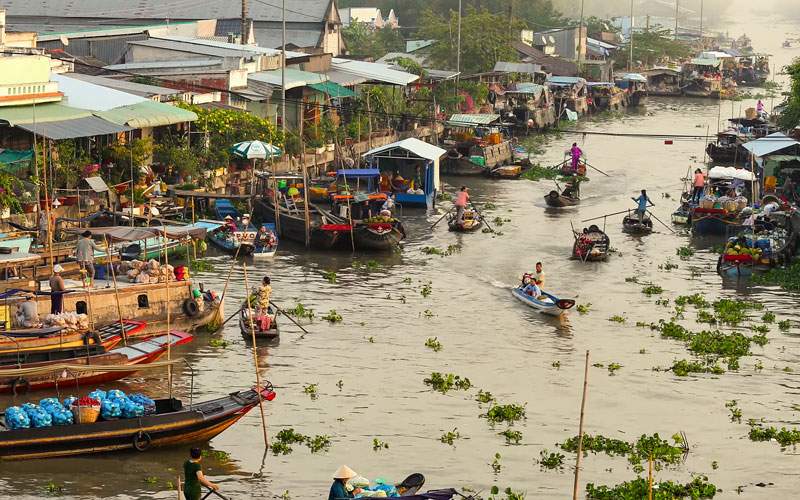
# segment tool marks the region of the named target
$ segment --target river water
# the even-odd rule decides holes
[[[300,302],[316,311],[317,319],[305,324],[307,335],[281,317],[281,344],[257,349],[262,377],[273,381],[279,396],[265,408],[270,436],[289,426],[306,435],[329,435],[333,444],[328,452],[313,454],[301,444],[289,455],[265,454],[258,409],[211,442],[210,448],[229,454],[229,460],[205,459],[205,470],[231,498],[276,498],[288,490],[290,498],[324,498],[334,470],[344,462],[366,477],[398,480],[415,471],[426,474],[428,487],[469,486],[485,492],[493,485],[528,491],[528,498],[563,498],[571,492],[574,455],[567,452],[564,471],[543,471],[535,462],[543,448],[556,452],[555,443],[577,434],[585,352],[589,350],[592,363],[623,365],[613,376],[600,367],[590,367],[585,431],[628,440],[657,431],[663,438],[683,430],[692,447],[684,464],[657,473],[657,478],[688,482],[693,474],[706,474],[722,491],[718,498],[733,498],[741,485],[746,498],[791,498],[799,485],[797,453],[781,451],[776,443],[751,443],[746,425],[730,422],[724,403],[736,398],[746,418],[764,418],[771,426],[796,425],[800,339],[796,297],[772,288],[725,282],[714,272],[715,256],[704,246],[687,262],[679,260],[675,248],[691,244],[689,237],[657,225],[655,234],[639,239],[621,234],[621,216],[608,217],[606,228],[617,253],[606,263],[582,264],[568,259],[572,243],[570,223],[627,209],[640,189],[646,188],[656,205],[652,212],[667,224],[681,187],[680,178],[703,157],[704,140],[663,141],[625,137],[565,135],[551,141],[540,163],[556,164],[573,140],[582,146],[591,164],[610,174],[608,178],[591,171],[579,208],[547,211],[542,198],[553,186],[547,182],[444,178],[451,185],[468,184],[476,204],[494,203],[490,216],[509,220],[496,229],[503,235],[449,233],[444,223],[428,228],[441,214],[405,213],[409,236],[400,253],[385,256],[315,253],[283,243],[274,263],[247,263],[251,284],[266,274],[272,276],[275,302],[289,308]],[[745,296],[762,302],[780,318],[796,322],[788,334],[772,327],[769,344],[742,360],[740,371],[717,376],[679,377],[652,369],[690,356],[681,343],[665,340],[633,324],[667,318],[671,309],[658,306],[625,277],[661,284],[667,297],[699,292],[710,298]],[[63,496],[74,498],[175,498],[169,482],[175,483],[187,450],[177,449],[94,457],[4,464],[0,468],[0,496],[45,497],[49,483],[63,488]],[[194,367],[177,369],[175,392],[187,400],[192,382],[196,401],[216,397],[254,384],[252,353],[232,321],[218,336],[230,342],[227,347],[211,347],[207,333],[175,351]],[[754,103],[652,98],[643,111],[582,122],[580,130],[620,133],[704,135],[717,131],[719,115],[724,119]],[[571,313],[564,321],[541,316],[512,299],[509,288],[538,261],[544,262],[549,289],[592,305],[588,314]],[[474,400],[478,388],[490,392],[502,403],[526,404],[527,419],[513,426],[524,435],[519,446],[510,446],[480,415],[487,410]],[[582,464],[581,482],[615,484],[636,477],[624,459],[590,455]],[[794,55],[779,46],[789,28],[763,18],[764,28],[748,32],[757,48],[774,53],[780,66]],[[475,388],[443,394],[431,391],[422,381],[436,371],[468,377]],[[211,257],[216,269],[196,277],[220,292],[231,258]],[[157,377],[141,377],[122,385],[124,389],[163,395],[167,385]],[[227,307],[230,313],[245,295],[243,271],[234,269]],[[461,245],[461,252],[446,257],[424,254],[421,248]],[[439,441],[443,433],[456,429],[461,436],[452,447]],[[338,325],[318,319],[332,308],[344,318]],[[438,353],[424,346],[428,337],[437,337],[444,348]],[[319,384],[316,399],[303,391],[307,384]],[[627,317],[625,325],[607,321],[613,314]],[[680,267],[669,272],[658,268],[668,260]],[[501,455],[499,474],[490,465],[497,452]],[[337,283],[330,283],[322,273],[336,271]],[[389,444],[374,452],[373,439]],[[432,293],[426,297],[420,292],[428,282]]]

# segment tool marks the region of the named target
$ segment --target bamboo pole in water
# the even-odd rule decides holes
[[[579,423],[579,434],[577,454],[573,490],[573,500],[578,500],[578,485],[580,465],[582,453],[584,416],[585,412],[585,404],[587,395],[588,379],[589,357],[589,350],[586,351],[584,380]]]
[[[107,237],[104,237],[107,252],[108,263],[112,277],[114,288],[116,305],[118,313],[123,343],[127,346],[127,334],[124,325],[120,301],[118,285],[112,259],[110,242]]]
[[[263,406],[263,400],[261,392],[261,386],[257,350],[257,345],[253,320],[253,312],[250,297],[250,291],[246,263],[243,262],[243,268],[246,293],[246,302],[248,310],[249,325],[253,346],[253,357],[256,380],[256,391],[258,395],[265,449],[269,449],[266,423],[266,419]]]
[[[166,318],[167,350],[167,361],[171,360],[171,335],[170,331],[171,315],[170,284],[172,277],[170,272],[167,276],[165,289],[166,291]],[[163,245],[164,253],[164,259],[165,267],[169,265],[167,246],[167,236],[166,227],[162,227],[164,241]],[[169,398],[171,399],[173,394],[172,392],[173,378],[172,366],[171,363],[168,367]]]
[[[648,457],[648,500],[653,500],[653,457],[651,452]]]

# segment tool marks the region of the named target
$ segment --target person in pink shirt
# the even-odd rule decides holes
[[[462,186],[456,196],[454,203],[457,211],[456,214],[456,222],[459,224],[463,223],[463,219],[465,210],[469,199],[468,189],[466,186]]]
[[[705,177],[702,173],[699,168],[695,170],[694,176],[693,187],[692,202],[698,205],[703,194],[705,186]]]
[[[571,163],[573,172],[577,172],[580,160],[583,153],[581,149],[578,147],[577,143],[573,143],[573,144],[570,150],[571,158],[572,162]]]

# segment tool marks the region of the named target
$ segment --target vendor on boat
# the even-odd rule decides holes
[[[228,231],[233,232],[239,231],[235,221],[233,217],[229,215],[226,215],[224,219],[225,223],[225,227]]]
[[[258,302],[257,315],[261,321],[261,330],[269,330],[269,313],[268,315],[271,294],[272,290],[271,284],[271,280],[269,276],[265,276],[263,279],[258,291]]]
[[[330,489],[328,500],[337,500],[349,498],[353,498],[353,494],[347,490],[347,481],[357,476],[357,474],[346,465],[342,465],[335,473],[333,477],[334,481]]]
[[[50,298],[51,304],[51,314],[61,314],[63,311],[63,295],[66,291],[65,281],[61,275],[63,271],[63,267],[58,264],[53,266],[53,274],[49,279],[49,283],[51,294]]]
[[[275,235],[272,231],[268,230],[267,227],[262,225],[259,229],[255,239],[255,243],[257,247],[266,247],[271,250],[276,246],[277,242]]]
[[[573,143],[573,144],[570,150],[571,160],[571,164],[573,172],[577,173],[580,160],[583,154],[582,150],[578,147],[577,143]]]
[[[535,266],[535,272],[532,276],[532,281],[541,288],[544,289],[545,285],[545,274],[543,270],[542,262],[537,262]]]
[[[207,479],[202,472],[202,467],[200,463],[202,459],[201,449],[197,448],[190,448],[190,459],[183,464],[185,478],[183,487],[185,500],[200,500],[202,495],[201,486],[204,486],[214,491],[219,491],[219,486]]]
[[[457,224],[462,224],[464,220],[464,214],[467,204],[470,200],[468,192],[468,188],[466,186],[462,186],[456,196],[454,203],[456,210],[456,217],[455,219]]]
[[[693,184],[692,202],[695,204],[699,204],[700,200],[702,197],[705,187],[705,177],[699,168],[695,170]]]
[[[638,217],[640,222],[643,221],[645,215],[647,211],[648,206],[655,206],[646,194],[646,190],[642,188],[640,197],[630,198],[639,205],[637,205],[636,213]]]
[[[398,192],[404,192],[408,190],[408,185],[405,179],[400,175],[399,171],[395,171],[392,176],[391,180],[392,190]]]
[[[17,325],[23,328],[38,328],[41,324],[38,312],[38,306],[33,293],[27,293],[23,302],[17,304],[17,309],[15,315]]]
[[[75,256],[82,272],[88,273],[90,284],[94,282],[95,273],[94,262],[94,251],[104,251],[106,250],[99,246],[91,239],[92,233],[88,230],[83,232],[76,244]]]

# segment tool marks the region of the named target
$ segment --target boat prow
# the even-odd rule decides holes
[[[541,296],[537,297],[533,297],[524,291],[524,287],[517,287],[512,290],[512,295],[519,300],[530,307],[544,314],[552,316],[560,316],[575,305],[575,301],[571,299],[562,299],[550,293],[543,291]]]

